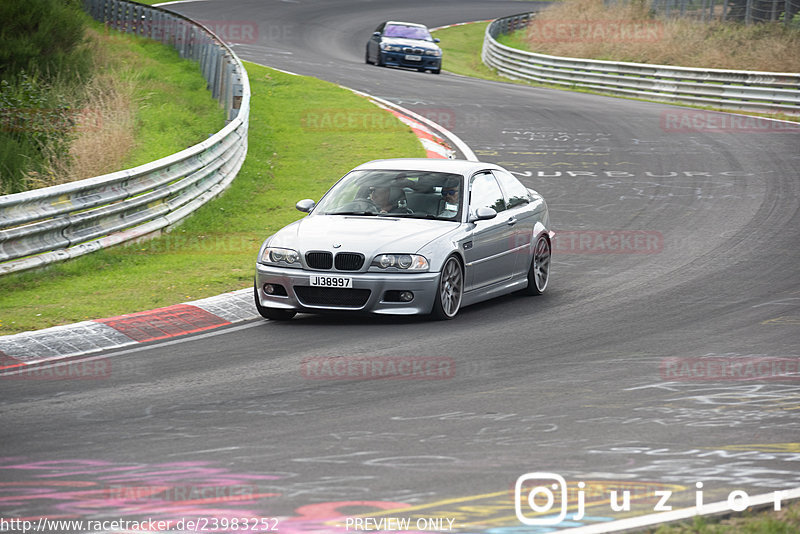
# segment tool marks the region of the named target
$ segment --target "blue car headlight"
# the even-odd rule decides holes
[[[425,55],[430,56],[440,57],[442,54],[441,50],[437,49],[428,49],[430,50],[425,50]]]
[[[383,51],[396,52],[398,52],[402,51],[402,47],[398,45],[394,45],[382,43],[381,42],[380,47]]]

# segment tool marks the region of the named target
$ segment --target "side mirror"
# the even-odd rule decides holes
[[[440,41],[440,39],[438,38],[434,38],[434,42],[437,43],[441,42]]]
[[[311,199],[306,199],[296,202],[296,209],[302,212],[308,213],[312,211],[317,203]]]
[[[475,222],[483,220],[489,220],[494,218],[497,216],[497,212],[493,208],[487,207],[482,207],[477,208],[474,213],[474,216],[470,216],[469,222]]]
[[[381,35],[381,32],[375,31],[374,33],[373,31],[373,36],[378,37],[382,36]]]

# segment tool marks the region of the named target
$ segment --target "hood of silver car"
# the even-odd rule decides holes
[[[302,254],[312,250],[359,252],[369,258],[380,253],[415,253],[427,243],[457,228],[458,223],[436,220],[366,216],[319,215],[306,217],[280,230],[270,241],[271,246],[290,248],[297,250]]]

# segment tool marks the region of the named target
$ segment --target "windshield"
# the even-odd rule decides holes
[[[393,25],[387,25],[384,30],[383,36],[388,37],[395,37],[421,40],[434,41],[426,28],[419,26]]]
[[[362,215],[419,218],[460,221],[462,209],[462,198],[463,180],[461,175],[435,172],[394,170],[357,170],[350,173],[340,180],[320,201],[314,210],[314,214],[337,215]]]

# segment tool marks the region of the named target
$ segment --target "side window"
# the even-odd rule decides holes
[[[385,26],[386,22],[382,22],[376,29],[375,32],[377,32],[382,33]]]
[[[526,187],[513,176],[505,171],[493,170],[493,173],[500,183],[506,195],[507,205],[509,209],[522,205],[527,204],[531,201],[530,194]]]
[[[484,172],[474,175],[471,180],[470,197],[470,211],[473,211],[479,207],[489,207],[494,209],[498,212],[504,211],[506,207],[502,192],[493,175],[489,172]]]

